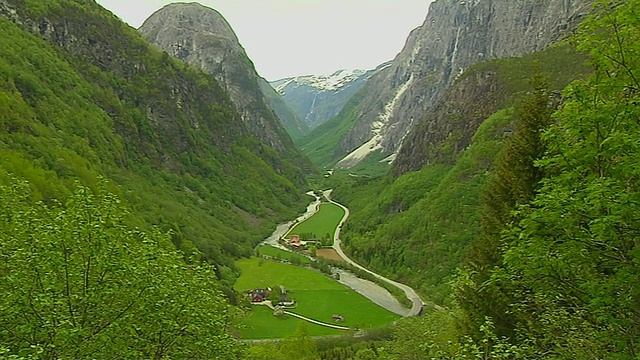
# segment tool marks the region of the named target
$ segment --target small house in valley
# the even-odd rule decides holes
[[[263,289],[258,288],[248,291],[247,293],[250,297],[252,302],[256,303],[261,302],[267,300],[272,291],[271,288],[267,287],[269,288]]]
[[[289,246],[295,248],[300,248],[304,246],[305,244],[304,242],[300,240],[300,236],[298,235],[291,235],[290,239],[289,240]]]
[[[295,308],[296,304],[294,300],[293,300],[288,296],[287,291],[284,286],[280,285],[280,297],[278,305],[283,307],[284,308]]]

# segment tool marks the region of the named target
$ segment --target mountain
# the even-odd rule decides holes
[[[389,66],[372,77],[363,88],[364,94],[353,119],[344,120],[353,123],[332,149],[332,159],[342,168],[352,167],[374,152],[383,152],[391,162],[409,133],[435,105],[447,88],[467,69],[477,63],[493,59],[519,56],[546,48],[570,32],[590,8],[592,0],[542,1],[519,0],[513,1],[481,0],[468,1],[438,0],[430,4],[430,9],[424,23],[410,34],[404,48]],[[407,152],[411,145],[407,145]]]
[[[292,77],[269,82],[283,98],[287,104],[311,130],[337,115],[352,95],[359,90],[372,75],[390,64],[386,63],[373,70],[339,70],[329,75],[309,75]]]
[[[314,139],[306,153],[330,143],[344,150],[341,146],[360,137],[362,142],[371,137],[371,127],[378,133],[365,144],[338,162],[338,167],[352,166],[376,151],[389,153],[403,142],[389,176],[369,184],[365,181],[335,191],[335,197],[355,206],[350,221],[344,226],[345,248],[361,261],[422,288],[425,294],[445,299],[449,288],[447,281],[461,264],[468,247],[480,234],[482,191],[492,176],[493,166],[506,140],[513,131],[517,107],[533,90],[529,80],[536,76],[548,76],[547,91],[560,91],[572,81],[586,77],[592,70],[585,66],[586,56],[560,40],[570,35],[590,10],[589,1],[548,1],[544,2],[479,0],[471,2],[438,1],[433,3],[424,25],[412,33],[406,46],[390,67],[373,76],[339,116],[328,123],[334,128],[322,130],[332,135]],[[335,134],[346,128],[350,126],[341,139]],[[367,120],[372,117],[379,120],[372,125]],[[382,115],[375,117],[375,106]],[[528,14],[523,23],[520,14]]]
[[[514,37],[521,36],[517,42],[501,37],[503,27],[518,18],[519,11],[533,3],[525,1],[502,2],[481,0],[464,4],[438,1],[433,4],[424,27],[433,27],[432,36],[440,36],[441,41],[431,42],[422,29],[414,31],[407,45],[409,49],[430,45],[441,58],[427,57],[419,51],[408,52],[416,56],[405,60],[406,48],[391,67],[393,74],[383,71],[374,76],[338,117],[330,122],[336,128],[352,123],[349,134],[354,136],[375,90],[379,99],[396,94],[384,114],[390,121],[408,113],[422,113],[413,126],[400,136],[404,142],[388,176],[374,180],[357,178],[337,187],[333,195],[352,209],[350,221],[344,225],[343,241],[348,252],[361,262],[414,285],[437,302],[447,303],[451,294],[450,281],[462,265],[471,245],[480,237],[482,227],[484,192],[496,175],[495,165],[522,118],[527,116],[527,103],[536,92],[535,82],[544,89],[544,105],[551,113],[562,99],[560,91],[573,81],[587,78],[594,70],[586,65],[587,55],[575,49],[571,42],[561,40],[571,35],[590,8],[587,2],[550,1],[536,3],[519,32],[514,30]],[[384,145],[394,129],[380,120],[376,125],[379,134],[363,148],[362,159],[373,150],[384,151]],[[452,47],[438,48],[444,40],[444,34],[454,34],[463,41]],[[404,69],[408,80],[386,88],[378,82],[391,82]],[[545,26],[555,32],[534,31],[526,24],[537,24],[535,29],[557,22],[568,26]],[[418,74],[434,68],[438,71],[429,78],[421,77],[422,88],[417,84]],[[462,64],[463,72],[447,74],[452,64]],[[344,166],[360,157],[352,156],[338,164]],[[334,131],[329,141],[340,144]],[[491,53],[491,60],[479,60]],[[457,54],[447,52],[456,48]],[[477,54],[480,48],[486,55]]]
[[[287,131],[291,135],[292,140],[296,141],[310,131],[308,126],[300,118],[289,106],[284,99],[270,84],[266,79],[260,77],[259,84],[263,93],[269,101],[272,108],[277,115]]]
[[[230,25],[220,13],[215,10],[196,3],[175,3],[167,5],[150,16],[139,29],[147,40],[172,56],[212,74],[227,93],[238,110],[244,123],[254,136],[260,139],[287,158],[305,168],[309,165],[293,143],[271,105],[272,101],[265,94],[261,85],[264,81],[258,74]],[[296,118],[288,116],[286,123],[294,134],[302,130],[304,126],[296,124]],[[280,110],[281,105],[276,104]]]
[[[276,223],[295,215],[305,207],[307,186],[304,171],[295,164],[300,162],[288,136],[267,117],[261,123],[253,124],[247,120],[247,114],[237,110],[229,95],[212,75],[200,71],[157,50],[137,32],[91,0],[60,0],[41,2],[14,0],[0,0],[0,7],[0,115],[0,184],[11,184],[25,180],[33,191],[32,200],[55,204],[68,198],[78,182],[96,191],[102,182],[131,209],[126,221],[133,227],[171,232],[171,247],[179,248],[190,261],[205,260],[215,265],[216,274],[227,285],[232,284],[237,273],[233,264],[234,258],[249,255],[254,245],[270,234]],[[254,136],[256,128],[264,128],[265,136]]]
[[[434,16],[426,19],[433,21],[440,13],[452,10],[457,14],[452,20],[432,29],[425,28],[424,31],[435,31],[445,44],[450,43],[448,47],[439,46],[440,42],[433,43],[417,41],[417,48],[430,47],[439,53],[444,51],[444,61],[439,69],[441,75],[439,80],[433,82],[434,88],[415,95],[424,100],[423,109],[427,109],[428,117],[420,108],[402,107],[398,110],[402,118],[414,116],[421,121],[414,131],[410,133],[399,152],[394,171],[400,173],[418,169],[436,156],[427,150],[434,143],[444,140],[448,135],[454,149],[464,149],[469,143],[480,122],[472,120],[472,115],[449,112],[434,121],[434,112],[442,114],[443,108],[433,111],[440,104],[438,100],[447,101],[446,97],[442,95],[453,82],[459,79],[461,72],[480,61],[518,56],[541,50],[563,38],[573,30],[591,9],[592,0],[571,0],[538,2],[524,1],[503,2],[487,1],[468,2],[464,7],[459,4],[457,8],[440,8],[436,2],[432,8]],[[466,24],[470,24],[470,29],[459,26],[461,20]],[[426,66],[434,66],[434,61],[430,60]],[[414,72],[409,77],[416,76]],[[457,121],[457,125],[450,124]]]
[[[352,209],[350,221],[344,225],[343,241],[347,250],[362,262],[416,286],[436,302],[444,302],[450,291],[448,281],[461,264],[470,244],[480,235],[482,192],[494,174],[494,167],[505,142],[513,132],[518,115],[516,110],[532,90],[530,79],[538,74],[545,74],[549,79],[548,92],[559,91],[572,81],[586,77],[590,70],[585,64],[586,57],[568,45],[553,47],[521,57],[494,60],[471,67],[449,88],[428,118],[438,119],[438,126],[433,125],[431,135],[443,130],[442,141],[431,145],[430,152],[439,154],[420,169],[404,173],[393,171],[393,175],[369,182],[362,180],[349,185],[338,185],[334,196]],[[458,148],[456,142],[467,128],[475,128],[467,147]],[[467,126],[461,126],[462,120],[470,122]]]
[[[341,234],[344,246],[361,264],[368,265],[396,279],[416,285],[424,296],[446,305],[446,310],[424,308],[422,316],[400,324],[393,341],[382,344],[377,350],[393,349],[389,358],[469,358],[482,353],[492,358],[557,359],[612,358],[633,359],[638,353],[638,288],[628,275],[640,273],[637,237],[638,233],[637,201],[640,189],[634,182],[639,146],[638,104],[640,97],[637,75],[640,65],[640,0],[597,1],[569,39],[527,55],[484,61],[466,68],[447,88],[406,139],[394,165],[393,175],[377,179],[356,178],[335,170],[333,183],[343,183],[332,195],[353,211]],[[563,1],[535,1],[536,6],[565,10],[577,2]],[[547,27],[531,34],[537,38],[554,27]],[[478,6],[483,0],[465,3]],[[537,20],[523,17],[528,24]],[[523,45],[511,44],[515,50]]]

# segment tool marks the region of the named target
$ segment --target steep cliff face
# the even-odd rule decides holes
[[[336,166],[347,167],[355,165],[372,151],[382,149],[392,160],[410,131],[435,105],[449,85],[470,66],[491,59],[519,56],[543,49],[567,35],[589,11],[592,0],[436,0],[431,6],[424,24],[411,33],[404,48],[389,67],[371,78],[365,87],[367,94],[361,104],[358,122],[342,140],[336,152],[347,155]]]
[[[240,113],[241,118],[252,134],[272,147],[282,153],[294,154],[295,157],[302,158],[274,112],[260,86],[261,79],[256,72],[254,67],[231,27],[221,14],[212,9],[196,3],[174,3],[166,6],[155,13],[145,21],[139,30],[148,40],[169,54],[214,75],[223,88],[229,95],[232,101]]]
[[[405,140],[393,165],[392,173],[397,176],[410,171],[418,170],[429,164],[455,164],[460,153],[470,145],[477,130],[488,117],[500,110],[512,106],[532,88],[527,88],[533,76],[540,76],[547,89],[554,92],[554,101],[560,90],[572,81],[583,77],[590,73],[590,69],[586,66],[586,57],[567,44],[563,44],[549,48],[542,52],[536,52],[525,57],[492,60],[473,66],[455,80],[453,84],[446,89],[440,99],[419,123],[414,127]]]
[[[15,0],[0,0],[0,14],[85,62],[87,67],[93,66],[125,81],[137,81],[155,72],[160,73],[163,69],[148,60],[149,46],[136,32],[114,16],[110,16],[95,1],[83,0],[45,3],[38,7]],[[193,140],[188,133],[192,129],[207,129],[199,113],[203,103],[217,104],[224,115],[221,119],[224,124],[219,124],[219,133],[209,139],[215,146],[228,147],[230,139],[248,133],[246,128],[239,123],[238,116],[233,110],[228,97],[213,79],[206,79],[211,81],[208,91],[200,91],[201,84],[196,84],[186,73],[176,69],[172,75],[159,80],[160,75],[155,75],[153,80],[157,81],[155,94],[146,94],[134,99],[123,84],[120,90],[124,102],[132,101],[137,106],[144,109],[150,129],[140,130],[116,120],[114,124],[118,131],[140,147],[139,151],[153,161],[169,168],[175,167],[175,160],[158,149],[167,146],[179,153],[193,145]],[[170,102],[155,101],[158,94],[170,94]],[[104,83],[105,88],[115,84]]]
[[[390,62],[380,65],[377,69],[367,70],[341,70],[329,75],[309,75],[286,78],[271,82],[271,84],[284,99],[290,108],[303,120],[305,125],[313,129],[337,115],[347,102],[351,96],[361,88],[369,78],[382,69],[390,65]]]

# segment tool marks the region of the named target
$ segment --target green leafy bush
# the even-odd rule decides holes
[[[219,289],[219,284],[211,268],[185,264],[178,252],[162,249],[169,242],[168,235],[157,232],[147,233],[128,228],[123,221],[126,210],[117,198],[102,189],[95,196],[88,188],[79,186],[63,205],[58,203],[47,205],[41,202],[33,204],[28,184],[17,183],[12,187],[0,186],[0,241],[3,245],[0,255],[0,324],[0,342],[13,354],[47,359],[70,358],[203,358],[235,358],[235,342],[227,333],[227,305]]]

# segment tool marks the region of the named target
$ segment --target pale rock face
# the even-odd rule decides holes
[[[475,64],[486,60],[524,55],[543,49],[567,35],[589,11],[594,0],[437,0],[432,3],[424,24],[411,33],[404,48],[389,67],[374,75],[365,86],[367,95],[361,104],[359,121],[339,145],[338,153],[346,154],[337,167],[351,167],[367,154],[362,148],[363,144],[370,150],[381,149],[392,157],[398,152],[404,138],[434,105],[449,85],[465,70]]]
[[[166,6],[155,13],[145,21],[139,30],[149,41],[169,54],[205,71],[214,74],[220,85],[228,94],[240,114],[243,121],[252,134],[280,152],[293,151],[293,144],[271,107],[260,85],[263,80],[256,72],[254,67],[231,27],[221,14],[214,10],[196,3],[174,3]]]

